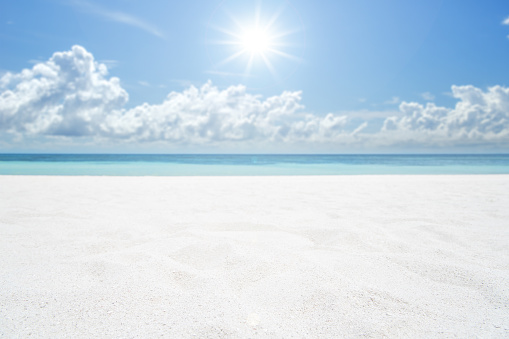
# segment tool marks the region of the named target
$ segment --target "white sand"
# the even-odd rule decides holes
[[[50,177],[0,176],[0,337],[151,337],[162,335],[169,337],[382,337],[509,337],[509,175],[482,176],[214,177]]]

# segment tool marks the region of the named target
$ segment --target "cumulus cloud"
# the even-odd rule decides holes
[[[35,134],[69,136],[96,135],[101,132],[100,124],[109,113],[122,108],[128,99],[128,94],[120,85],[119,79],[114,77],[107,79],[107,68],[102,64],[95,62],[93,56],[82,47],[75,46],[69,51],[56,53],[46,62],[35,64],[32,69],[26,69],[17,74],[7,73],[0,78],[0,131],[22,134]]]
[[[507,25],[509,25],[509,17],[507,17],[502,23],[502,24]]]
[[[121,138],[137,141],[154,141],[165,140],[174,143],[201,144],[227,142],[258,141],[272,141],[291,142],[304,140],[311,141],[326,140],[342,132],[347,120],[347,117],[330,114],[324,117],[302,113],[301,92],[284,92],[280,95],[264,99],[256,95],[249,94],[244,86],[232,86],[224,90],[220,90],[209,82],[198,88],[193,86],[182,92],[171,92],[162,104],[156,105],[144,104],[129,110],[116,111],[109,115],[102,125],[104,132],[112,138]]]
[[[74,46],[70,51],[55,53],[47,62],[39,63],[17,74],[7,73],[0,78],[0,131],[21,135],[36,135],[78,137],[85,136],[135,141],[153,141],[164,140],[176,143],[196,144],[227,141],[266,140],[292,141],[307,140],[312,141],[329,140],[342,133],[348,118],[331,114],[321,117],[304,113],[300,92],[287,92],[266,99],[247,93],[246,88],[240,85],[220,90],[209,82],[198,88],[193,86],[182,92],[173,92],[159,105],[144,104],[131,109],[124,108],[129,96],[121,86],[118,77],[107,78],[107,67],[95,61],[93,55],[80,46]]]
[[[11,135],[20,140],[25,137],[62,138],[76,141],[83,137],[102,142],[126,141],[132,144],[162,142],[173,145],[214,145],[220,147],[251,144],[278,145],[318,145],[329,145],[365,147],[381,147],[410,144],[429,146],[445,145],[452,146],[475,144],[488,145],[507,145],[509,141],[509,88],[495,86],[484,90],[471,86],[452,86],[452,93],[458,101],[454,108],[440,107],[429,101],[426,105],[415,102],[402,102],[397,113],[378,112],[374,115],[366,112],[318,115],[307,112],[301,102],[303,93],[289,91],[267,98],[249,93],[245,86],[239,85],[221,89],[208,82],[199,87],[192,86],[181,92],[171,92],[161,104],[145,104],[126,109],[128,94],[122,87],[118,78],[108,76],[107,66],[94,60],[93,55],[80,46],[75,46],[69,51],[56,53],[49,59],[19,73],[6,73],[0,77],[0,136]]]
[[[491,87],[485,91],[470,85],[468,86],[452,86],[452,95],[459,100],[454,108],[439,107],[432,103],[424,105],[413,102],[403,102],[400,106],[400,111],[404,113],[404,117],[393,117],[386,119],[382,131],[389,132],[396,138],[418,141],[427,144],[464,144],[509,142],[509,88],[498,86]]]

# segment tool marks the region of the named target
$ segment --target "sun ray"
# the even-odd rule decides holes
[[[254,59],[254,55],[251,54],[249,57],[246,67],[245,73],[249,74],[251,71],[251,70],[253,63]]]
[[[279,70],[288,75],[293,73],[295,68],[302,60],[299,56],[299,49],[303,47],[303,29],[292,28],[296,25],[295,20],[300,18],[298,13],[288,10],[294,8],[285,0],[280,0],[279,4],[274,5],[273,1],[262,2],[262,0],[255,0],[250,13],[247,17],[235,11],[239,9],[237,0],[232,0],[230,9],[223,7],[221,13],[223,18],[229,21],[230,26],[225,27],[210,26],[216,33],[217,39],[211,44],[228,47],[222,50],[218,49],[214,51],[218,56],[219,62],[213,66],[218,70],[226,64],[231,64],[231,69],[237,69],[237,74],[254,74],[260,79],[265,78],[280,81]],[[291,23],[290,27],[283,27],[283,23],[287,21]],[[271,13],[266,10],[272,8]],[[233,15],[234,11],[238,15]]]
[[[258,28],[260,22],[261,10],[261,4],[262,3],[258,2],[256,7],[255,10],[255,18],[254,23],[256,28]]]
[[[283,42],[275,42],[270,45],[274,48],[277,47],[302,47],[302,44],[295,43]]]
[[[243,30],[244,26],[239,21],[233,14],[226,10],[225,9],[225,14],[227,15],[231,22],[233,22],[237,29],[241,31]]]
[[[208,44],[217,45],[225,45],[236,46],[240,46],[240,45],[238,41],[226,40],[212,40],[208,42]]]
[[[234,60],[246,53],[246,52],[244,49],[239,51],[225,59],[219,62],[216,66],[217,67],[221,66],[225,64],[229,63]]]
[[[264,53],[261,53],[260,55],[267,68],[273,77],[279,82],[280,79],[273,66],[269,59],[266,57]]]
[[[273,38],[276,39],[281,38],[292,35],[298,33],[302,31],[302,29],[290,29],[292,30],[287,30],[282,32],[278,32],[273,35]]]
[[[298,57],[290,54],[288,53],[283,52],[279,50],[270,48],[269,51],[273,53],[281,56],[285,58],[300,62],[302,61],[301,58]]]
[[[271,29],[271,28],[281,15],[284,10],[284,6],[282,5],[280,5],[278,10],[273,14],[265,26],[268,28],[266,29]]]
[[[239,34],[222,27],[218,26],[212,26],[212,25],[209,27],[219,32],[224,33],[234,38],[240,38],[240,36]]]

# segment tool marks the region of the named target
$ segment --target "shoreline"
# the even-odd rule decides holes
[[[25,337],[30,334],[44,337],[135,336],[222,337],[293,337],[411,336],[416,337],[478,336],[500,337],[509,336],[509,210],[509,174],[438,175],[365,175],[266,176],[60,176],[0,175],[0,270],[0,335]]]
[[[367,177],[441,177],[461,177],[472,176],[477,177],[488,176],[509,176],[509,174],[503,173],[492,173],[488,174],[482,173],[477,174],[338,174],[334,175],[328,174],[307,174],[305,175],[301,174],[269,175],[188,175],[70,175],[36,174],[38,175],[30,174],[0,174],[0,177],[23,177],[28,178],[32,177],[37,178],[59,178],[112,178],[152,178],[156,179],[173,178],[286,178],[284,177],[295,178],[301,177],[310,178],[315,177],[320,178],[324,178],[328,177],[332,178],[337,177],[356,177],[360,178]]]

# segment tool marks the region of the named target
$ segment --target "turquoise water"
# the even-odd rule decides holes
[[[209,176],[276,175],[345,175],[368,174],[509,174],[509,154],[499,155],[190,155],[78,154],[0,154],[0,175],[75,175],[128,176],[188,176],[205,175]]]

